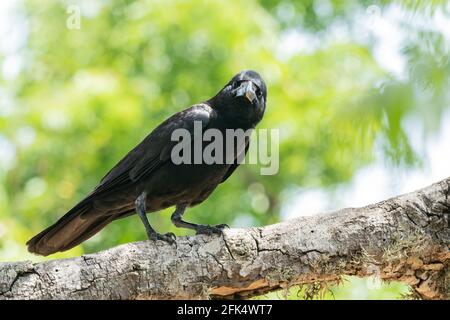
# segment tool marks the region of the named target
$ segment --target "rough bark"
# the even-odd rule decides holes
[[[104,251],[75,258],[34,263],[28,261],[0,264],[0,299],[122,299],[233,298],[253,296],[297,284],[307,284],[310,294],[325,284],[334,283],[344,275],[366,276],[376,275],[385,280],[401,281],[410,285],[415,295],[425,299],[448,299],[450,283],[449,277],[450,213],[450,178],[420,190],[361,208],[349,208],[310,217],[304,217],[273,225],[255,228],[226,230],[223,236],[191,236],[178,238],[175,246],[159,241],[146,241],[126,244]]]

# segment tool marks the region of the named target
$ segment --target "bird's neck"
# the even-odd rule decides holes
[[[245,130],[253,128],[260,122],[261,118],[260,116],[253,112],[252,113],[246,112],[242,112],[243,108],[235,108],[235,106],[224,101],[219,100],[215,97],[205,102],[207,104],[216,111],[217,118],[224,122],[226,128],[233,129],[243,129]]]

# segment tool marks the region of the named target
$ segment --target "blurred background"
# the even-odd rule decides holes
[[[343,207],[364,205],[419,188],[450,176],[450,5],[448,1],[415,1],[261,0],[237,1],[75,0],[71,1],[3,0],[0,9],[0,261],[37,260],[49,259],[28,254],[24,243],[33,235],[56,220],[88,193],[114,164],[169,115],[212,96],[236,73],[243,69],[254,69],[262,74],[269,87],[267,111],[260,128],[278,128],[280,132],[280,170],[276,176],[261,176],[257,165],[244,165],[205,202],[187,213],[188,220],[209,224],[226,223],[234,227],[260,226],[295,217]],[[138,216],[113,223],[84,244],[64,253],[53,255],[50,259],[76,256],[147,238]],[[382,283],[375,279],[346,278],[342,285],[330,288],[324,299],[397,299],[409,289],[398,283]],[[148,216],[159,232],[173,231],[178,235],[192,234],[172,227],[170,217],[172,209]],[[298,298],[293,290],[289,298]]]

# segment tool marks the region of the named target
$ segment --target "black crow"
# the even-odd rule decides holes
[[[149,224],[146,213],[177,206],[171,218],[175,226],[193,229],[199,234],[221,233],[225,225],[210,226],[191,223],[181,220],[185,209],[203,202],[219,184],[225,181],[239,165],[239,161],[223,161],[224,163],[187,163],[175,164],[171,156],[172,150],[178,141],[172,141],[172,132],[176,129],[185,128],[189,133],[193,133],[195,123],[200,124],[203,130],[214,128],[225,134],[226,129],[235,129],[252,130],[262,118],[265,110],[267,95],[266,85],[261,77],[256,71],[241,71],[231,79],[221,91],[209,100],[191,107],[172,116],[162,123],[110,170],[91,193],[63,216],[55,223],[32,238],[27,243],[29,252],[45,255],[70,249],[96,234],[110,222],[137,213],[143,222],[149,239],[166,241],[172,243],[176,237],[173,233],[159,234]],[[249,145],[248,136],[240,148],[236,147],[232,156],[236,159],[247,152]],[[202,151],[207,144],[202,140],[201,145]]]

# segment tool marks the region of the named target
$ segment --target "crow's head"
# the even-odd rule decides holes
[[[234,76],[222,90],[214,97],[208,101],[212,107],[216,108],[220,114],[239,125],[253,127],[262,119],[266,107],[267,91],[265,82],[257,72],[251,70],[247,70],[241,72]]]

